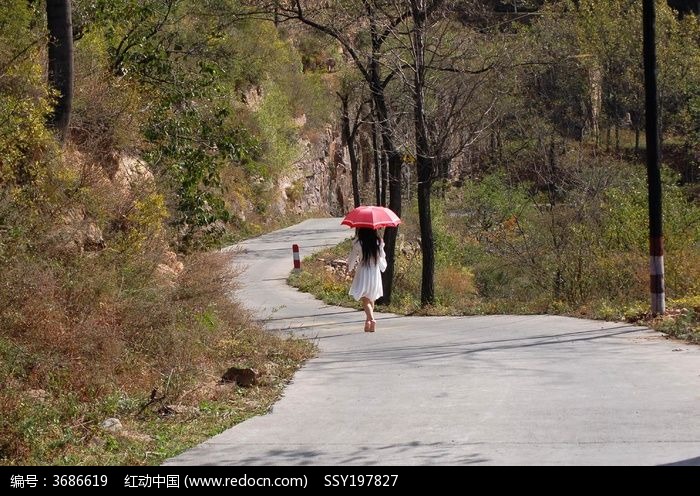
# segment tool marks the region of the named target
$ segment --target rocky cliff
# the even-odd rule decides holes
[[[278,179],[278,198],[275,205],[276,210],[280,213],[290,212],[297,213],[311,212],[315,211],[335,216],[344,215],[352,206],[352,187],[348,151],[340,136],[337,126],[329,124],[313,141],[306,139],[300,139],[301,156],[292,166],[290,171]]]

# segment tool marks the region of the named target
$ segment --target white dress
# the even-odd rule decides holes
[[[363,296],[373,302],[383,295],[383,289],[381,277],[381,273],[386,269],[387,265],[384,249],[384,243],[381,239],[377,256],[377,260],[372,259],[367,263],[363,263],[362,258],[362,248],[359,240],[355,239],[349,256],[347,262],[347,266],[349,271],[357,267],[353,281],[350,289],[349,294],[359,301]]]

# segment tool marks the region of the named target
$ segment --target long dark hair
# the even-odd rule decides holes
[[[376,230],[368,228],[358,228],[357,235],[362,248],[362,263],[369,264],[372,258],[376,263],[379,251],[379,237]]]

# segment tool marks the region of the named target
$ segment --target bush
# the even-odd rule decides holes
[[[2,276],[0,292],[0,381],[4,386],[0,393],[0,463],[147,463],[171,455],[213,431],[245,418],[243,414],[220,416],[220,411],[188,424],[194,438],[171,434],[179,423],[154,422],[159,404],[137,416],[154,389],[169,403],[197,406],[201,401],[215,402],[224,409],[228,403],[249,415],[267,406],[278,393],[278,386],[311,351],[308,343],[282,340],[262,332],[241,307],[228,299],[235,277],[230,256],[223,253],[195,254],[180,260],[168,248],[168,234],[162,223],[166,214],[163,196],[146,187],[127,196],[107,180],[101,168],[81,161],[80,154],[68,151],[64,162],[57,160],[53,172],[43,171],[31,185],[1,190],[0,205],[0,272]],[[257,368],[262,374],[261,388],[250,398],[230,388],[219,391],[211,388],[222,372],[232,365]],[[141,439],[112,438],[104,445],[91,442],[105,438],[98,423],[117,414]],[[168,432],[159,441],[163,452],[152,460],[143,458],[145,432]],[[101,232],[100,240],[90,239]]]
[[[474,268],[479,294],[484,297],[511,298],[527,301],[535,295],[554,301],[563,301],[571,308],[589,305],[597,300],[628,303],[646,300],[648,292],[648,217],[644,171],[632,165],[617,162],[609,163],[589,158],[586,165],[567,168],[561,172],[563,176],[557,199],[535,188],[510,187],[502,176],[490,176],[479,182],[468,182],[461,198],[468,213],[465,217],[469,232],[478,239],[483,252]],[[678,296],[696,294],[700,272],[695,263],[700,254],[700,208],[686,200],[684,193],[677,185],[675,175],[664,173],[665,230],[667,265],[667,286],[669,294]]]
[[[87,33],[75,46],[75,88],[71,120],[71,141],[83,151],[90,154],[92,159],[107,165],[110,157],[120,153],[135,153],[143,148],[143,119],[148,114],[144,110],[145,95],[141,93],[135,84],[127,78],[117,77],[110,72],[107,51],[102,32],[98,29]]]

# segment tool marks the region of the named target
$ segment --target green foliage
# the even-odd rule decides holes
[[[74,93],[71,123],[71,141],[82,151],[91,155],[92,159],[104,162],[106,154],[136,154],[143,145],[143,134],[144,122],[148,114],[144,110],[148,97],[136,83],[129,78],[115,76],[111,73],[107,42],[102,28],[94,26],[90,30],[85,32],[75,45],[75,74]]]
[[[570,15],[570,9],[562,9],[562,4],[555,4],[545,8],[545,13],[539,21],[520,29],[521,43],[516,49],[522,52],[516,59],[525,61],[522,71],[523,78],[517,77],[513,82],[517,84],[510,90],[518,93],[525,92],[525,98],[517,98],[507,101],[517,109],[524,104],[524,108],[517,113],[528,115],[530,109],[536,109],[536,120],[546,117],[546,122],[527,123],[525,136],[530,139],[534,138],[533,125],[544,128],[543,134],[549,134],[552,127],[561,135],[574,139],[581,139],[585,132],[589,114],[590,89],[587,68],[584,61],[590,56],[581,46],[576,34],[576,16]],[[509,114],[513,110],[505,109]]]
[[[328,43],[328,38],[323,34],[315,31],[311,31],[301,38],[296,43],[305,71],[327,72],[332,71],[341,66],[342,62],[341,55],[336,45],[332,43]]]
[[[542,7],[543,15],[530,25],[519,29],[517,37],[509,50],[522,65],[511,91],[515,93],[526,92],[526,99],[510,99],[503,111],[508,115],[517,114],[516,124],[528,121],[526,137],[533,138],[533,131],[544,128],[554,129],[562,136],[579,140],[590,138],[600,144],[603,130],[629,128],[638,136],[644,127],[644,103],[642,54],[641,3],[624,0],[599,1],[595,0],[568,1],[547,3]],[[680,20],[664,0],[657,0],[656,7],[659,87],[664,133],[687,134],[688,112],[697,89],[700,72],[700,42],[698,17],[690,15]],[[524,128],[518,126],[508,130],[520,134]]]
[[[292,111],[290,97],[276,84],[269,82],[263,86],[264,99],[260,107],[255,113],[255,120],[261,135],[265,136],[265,147],[263,151],[266,163],[264,167],[258,167],[257,172],[269,177],[271,171],[282,169],[296,159],[298,154],[296,142],[296,130],[290,118]]]
[[[527,300],[533,291],[555,301],[562,300],[572,308],[599,300],[626,302],[645,300],[647,292],[646,260],[648,247],[648,211],[644,169],[622,164],[611,165],[597,164],[590,167],[588,173],[581,169],[571,169],[569,182],[562,201],[556,204],[544,203],[535,190],[525,196],[525,191],[511,188],[494,178],[487,178],[478,185],[465,185],[473,212],[484,212],[483,202],[489,206],[487,211],[498,212],[494,221],[483,222],[479,216],[466,216],[468,231],[477,238],[484,251],[483,258],[475,264],[475,271],[480,292],[484,296],[517,298]],[[669,294],[686,295],[696,293],[697,264],[684,261],[697,259],[700,236],[700,208],[688,202],[674,175],[665,173],[664,187],[665,225],[667,257],[667,286]],[[590,175],[606,176],[609,185],[597,193],[590,188],[595,184]],[[497,190],[516,200],[508,204],[489,192],[494,183]],[[578,189],[583,185],[589,190]]]
[[[691,300],[687,298],[674,301],[670,301],[674,309],[665,316],[651,320],[652,325],[659,330],[680,339],[683,339],[698,344],[700,343],[700,297],[696,297]]]
[[[151,120],[145,135],[152,147],[145,155],[146,160],[173,182],[178,203],[176,223],[186,229],[185,238],[191,236],[196,228],[212,224],[219,220],[227,221],[230,215],[221,196],[221,171],[226,167],[248,161],[257,152],[257,143],[245,130],[235,125],[230,116],[230,110],[225,107],[215,108],[206,113],[191,104],[180,102],[180,109],[173,113],[171,104],[164,108]]]
[[[249,416],[265,411],[301,361],[313,351],[310,344],[264,335],[230,299],[231,264],[215,255],[179,257],[168,246],[189,250],[218,241],[232,210],[234,193],[263,211],[270,202],[270,186],[292,158],[302,125],[293,124],[307,102],[320,97],[323,83],[310,76],[311,88],[293,89],[307,80],[291,42],[280,39],[272,22],[232,22],[240,6],[233,0],[149,0],[73,0],[76,76],[71,138],[62,151],[44,124],[54,97],[47,91],[43,63],[46,42],[42,3],[7,0],[0,12],[0,315],[0,464],[154,464]],[[233,357],[266,373],[258,388],[246,390],[202,388],[229,366]],[[138,415],[154,387],[167,394],[167,402],[208,406],[193,418],[165,418],[150,407]],[[243,100],[251,85],[273,89],[269,103],[262,94],[259,109]],[[105,434],[98,425],[109,416],[120,416],[126,427],[124,435]],[[257,67],[240,58],[236,50],[244,45],[258,60]],[[259,232],[261,225],[243,226],[237,234]],[[256,163],[267,173],[259,184]],[[257,44],[245,39],[251,32],[259,36]],[[139,158],[147,159],[150,170],[141,166]]]
[[[240,6],[230,0],[216,0],[204,3],[187,0],[147,1],[120,0],[113,2],[79,2],[79,16],[86,29],[78,45],[78,53],[87,60],[101,60],[86,77],[91,92],[83,88],[77,98],[77,122],[93,132],[86,141],[96,144],[95,129],[104,129],[102,144],[109,150],[124,149],[124,141],[136,147],[169,188],[168,205],[173,211],[171,217],[179,235],[178,243],[183,250],[212,243],[224,234],[225,225],[231,218],[230,206],[268,198],[264,192],[297,157],[300,126],[293,120],[308,110],[307,125],[320,125],[328,113],[322,97],[324,86],[316,77],[303,74],[299,55],[290,42],[281,39],[273,23],[253,20],[230,21],[240,14]],[[243,169],[243,181],[262,185],[251,188],[237,187],[227,191],[224,177],[239,176],[229,169]],[[122,130],[143,132],[143,140]],[[88,103],[100,95],[98,107]],[[247,195],[246,202],[236,200],[237,195]],[[132,117],[130,123],[121,117]]]
[[[50,111],[50,96],[45,85],[38,43],[39,37],[29,32],[30,25],[35,22],[38,14],[28,3],[20,0],[12,0],[0,10],[0,185],[17,182],[27,182],[41,173],[40,157],[53,145],[50,134],[44,124],[46,117]]]

